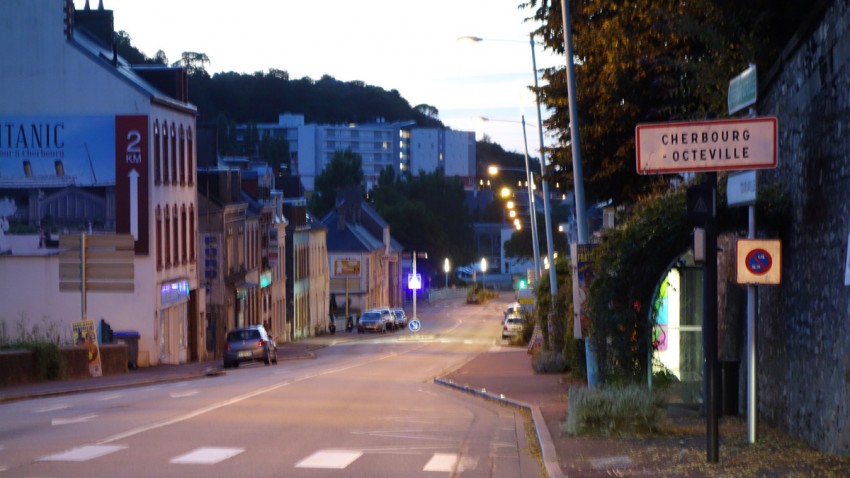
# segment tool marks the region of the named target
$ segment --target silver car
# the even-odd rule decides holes
[[[386,324],[386,330],[393,331],[397,330],[396,321],[394,315],[391,310],[387,307],[382,307],[378,308],[370,309],[366,312],[375,312],[380,313],[384,320]]]
[[[277,364],[276,345],[263,326],[256,325],[233,329],[227,333],[223,362],[224,368],[238,367],[241,362],[261,361],[266,365]]]
[[[387,331],[387,324],[381,313],[376,311],[367,311],[361,315],[357,325],[358,334],[366,331],[370,331],[384,333]]]

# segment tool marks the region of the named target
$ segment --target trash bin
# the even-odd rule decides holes
[[[740,366],[740,361],[720,361],[721,371],[721,378],[720,382],[721,396],[721,414],[725,416],[734,416],[738,415],[739,368]]]
[[[138,346],[140,334],[135,331],[117,331],[112,334],[116,340],[127,344],[128,352],[128,367],[131,369],[138,369]]]

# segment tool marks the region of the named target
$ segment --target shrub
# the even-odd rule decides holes
[[[532,367],[536,373],[562,373],[567,371],[567,365],[562,354],[561,353],[548,350],[541,350],[533,355],[532,360]]]
[[[47,342],[26,342],[19,344],[19,347],[32,351],[33,355],[34,378],[38,380],[55,380],[64,378],[64,370],[65,366],[63,356],[55,343]]]
[[[658,433],[661,428],[666,400],[663,395],[653,392],[642,386],[636,385],[630,385],[619,388],[589,389],[585,387],[571,387],[569,391],[568,417],[561,427],[567,434],[575,435],[622,436]]]

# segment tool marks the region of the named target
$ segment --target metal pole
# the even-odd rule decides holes
[[[573,49],[569,11],[569,3],[565,0],[561,0],[563,23],[563,30],[568,82],[568,93],[570,117],[570,136],[572,151],[572,162],[574,181],[574,192],[577,228],[577,241],[579,245],[589,243],[586,215],[585,197],[581,159],[580,139],[576,97],[576,87]],[[593,388],[599,384],[598,367],[592,341],[585,337],[585,344],[588,386]]]
[[[417,318],[417,314],[416,303],[418,289],[412,289],[413,295],[413,319]],[[416,252],[414,249],[412,257],[412,275],[415,281],[417,272],[416,267]]]
[[[717,463],[719,459],[719,405],[718,396],[719,389],[717,311],[717,231],[715,213],[715,197],[717,172],[709,172],[705,174],[704,187],[709,188],[711,192],[711,211],[705,222],[705,256],[703,294],[703,329],[705,390],[707,450],[707,462],[712,463]]]
[[[547,255],[549,263],[549,269],[550,291],[552,302],[552,312],[554,310],[557,293],[557,282],[554,259],[554,250],[552,232],[550,204],[549,198],[548,183],[546,179],[545,167],[546,163],[545,159],[543,127],[540,102],[540,96],[537,91],[538,89],[538,83],[534,42],[534,37],[531,33],[530,40],[533,67],[538,126],[539,132],[540,154],[541,182],[544,206],[544,212],[547,246]]]
[[[747,377],[748,384],[747,405],[747,420],[748,442],[752,444],[756,442],[757,400],[757,388],[756,335],[757,331],[756,312],[756,286],[750,283],[747,287]],[[749,225],[748,234],[748,239],[755,239],[755,233],[756,223],[755,204],[748,206]]]
[[[527,177],[529,202],[532,234],[535,274],[534,281],[535,285],[539,282],[541,275],[540,256],[537,225],[536,210],[533,189],[533,175],[530,168],[525,118],[523,113],[521,117],[523,131],[525,166]]]

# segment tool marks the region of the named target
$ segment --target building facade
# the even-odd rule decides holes
[[[0,105],[3,138],[0,150],[0,196],[10,198],[16,209],[9,219],[21,232],[9,254],[0,258],[0,278],[7,286],[0,292],[6,323],[17,317],[40,318],[71,334],[71,322],[83,318],[106,321],[116,331],[126,330],[139,332],[138,364],[178,363],[205,358],[205,298],[198,281],[197,220],[195,158],[196,108],[189,103],[185,70],[165,67],[133,67],[115,54],[112,11],[106,10],[75,10],[71,0],[11,0],[0,3],[0,18],[7,19],[0,31],[0,40],[8,49],[0,59],[0,85],[4,98]],[[67,293],[60,288],[60,257],[53,238],[63,233],[102,235],[129,234],[133,236],[132,289],[114,292]]]
[[[366,189],[371,189],[376,184],[381,171],[391,166],[398,173],[409,172],[416,176],[421,172],[430,173],[443,166],[446,176],[459,176],[470,190],[475,185],[475,133],[439,128],[419,128],[411,121],[390,123],[379,119],[373,123],[327,124],[305,123],[303,115],[285,113],[280,115],[277,123],[266,123],[237,126],[237,140],[244,143],[250,128],[255,128],[260,139],[266,137],[279,140],[286,140],[289,146],[292,173],[301,177],[307,190],[313,190],[315,178],[331,160],[336,152],[350,150],[361,157]]]

